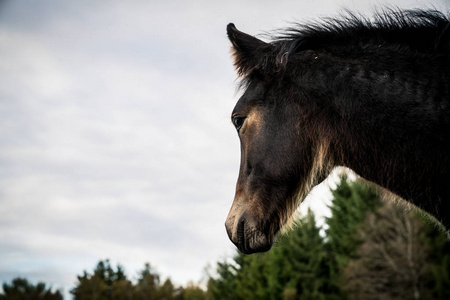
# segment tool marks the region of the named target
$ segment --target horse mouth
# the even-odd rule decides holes
[[[261,252],[265,252],[271,249],[274,239],[275,234],[270,232],[265,232],[257,228],[252,226],[242,217],[234,226],[229,226],[226,223],[227,232],[230,239],[235,245],[241,253],[246,254],[251,254]]]

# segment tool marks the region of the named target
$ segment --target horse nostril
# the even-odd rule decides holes
[[[239,250],[244,251],[247,245],[248,241],[247,242],[248,236],[245,235],[248,234],[248,221],[246,217],[246,213],[245,212],[237,216],[232,215],[227,218],[225,225],[228,236],[233,244],[235,244]]]
[[[240,244],[244,243],[245,237],[245,220],[242,216],[238,222],[236,231],[237,235],[237,240],[238,244]]]

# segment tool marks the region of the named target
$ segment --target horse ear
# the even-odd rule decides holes
[[[245,76],[257,69],[262,70],[267,68],[270,62],[270,58],[273,51],[273,45],[264,42],[252,36],[237,30],[234,24],[230,23],[227,27],[227,31],[228,37],[232,44],[232,49],[231,49],[236,69],[239,76]]]

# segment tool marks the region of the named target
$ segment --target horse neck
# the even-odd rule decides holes
[[[450,182],[449,166],[450,136],[449,86],[450,78],[447,65],[434,65],[432,59],[413,67],[401,63],[367,58],[342,60],[334,57],[314,53],[313,58],[309,60],[310,67],[304,74],[303,82],[307,94],[312,95],[309,100],[314,102],[311,114],[316,115],[314,127],[322,129],[324,140],[328,141],[330,152],[336,164],[348,167],[364,178],[380,185],[435,216],[449,228],[450,221],[440,215],[450,211],[450,199],[445,199],[446,195],[444,189]]]

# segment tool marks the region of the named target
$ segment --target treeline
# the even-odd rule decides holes
[[[358,181],[349,181],[344,176],[333,193],[330,218],[326,219],[324,228],[319,227],[312,212],[299,219],[291,230],[280,238],[272,250],[266,253],[246,256],[237,252],[233,258],[219,262],[214,268],[209,270],[209,279],[205,289],[193,284],[184,287],[174,286],[170,279],[162,281],[156,271],[148,264],[140,271],[136,282],[130,281],[120,265],[113,269],[108,260],[99,262],[92,273],[85,272],[78,276],[76,286],[70,291],[75,300],[151,299],[172,300],[277,300],[312,299],[316,300],[365,299],[450,299],[450,246],[444,234],[436,228],[435,224],[418,212],[407,212],[404,206],[381,200],[372,188]],[[10,284],[4,283],[0,299],[35,299],[62,300],[60,291],[53,292],[42,283],[34,287],[24,279],[17,278]]]
[[[169,278],[162,282],[160,277],[156,271],[152,269],[149,263],[146,264],[143,270],[139,272],[137,282],[134,283],[127,278],[122,267],[118,265],[115,270],[111,266],[108,260],[104,261],[100,261],[92,274],[90,274],[85,271],[83,275],[77,277],[78,281],[75,288],[70,291],[74,300],[85,300],[89,299],[108,300],[125,300],[129,299],[138,300],[201,300],[205,299],[205,292],[199,287],[191,283],[186,287],[176,287]]]
[[[168,279],[161,281],[159,274],[147,262],[141,271],[139,271],[137,281],[134,283],[128,279],[122,266],[118,265],[114,268],[108,260],[101,260],[91,273],[84,271],[82,275],[78,275],[76,285],[70,292],[75,300],[206,300],[206,292],[197,285],[193,284],[189,284],[185,287],[177,287]],[[58,291],[53,292],[50,288],[46,288],[44,283],[39,283],[35,286],[22,278],[15,278],[11,284],[3,283],[3,292],[0,296],[0,300],[63,300],[62,292]]]
[[[3,291],[0,295],[0,300],[21,300],[28,299],[33,300],[37,299],[44,300],[62,300],[63,298],[61,291],[55,291],[53,292],[51,288],[46,287],[46,284],[41,282],[35,285],[31,284],[27,279],[21,278],[14,278],[10,284],[6,283],[2,284]]]

